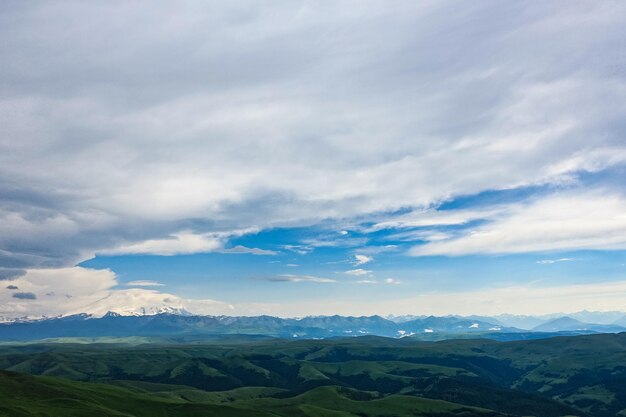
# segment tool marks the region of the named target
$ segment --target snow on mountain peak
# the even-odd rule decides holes
[[[186,308],[184,300],[176,296],[155,291],[150,291],[134,289],[111,292],[105,297],[78,311],[69,314],[85,313],[93,317],[134,316],[162,314],[192,315]]]

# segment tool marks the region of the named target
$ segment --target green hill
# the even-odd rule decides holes
[[[234,341],[230,340],[187,343],[102,344],[50,343],[0,346],[0,369],[43,376],[68,378],[75,381],[105,383],[133,393],[140,399],[178,404],[208,404],[258,410],[259,404],[275,405],[280,409],[302,405],[310,394],[336,386],[344,399],[366,398],[370,406],[394,398],[444,401],[467,407],[477,407],[508,415],[546,417],[559,417],[567,415],[609,417],[626,415],[626,334],[606,334],[499,343],[491,340],[451,340],[436,342],[369,337],[322,340],[280,340]],[[311,406],[322,406],[317,398]],[[340,400],[341,408],[351,403]]]
[[[317,388],[298,396],[285,399],[238,399],[207,395],[194,398],[167,398],[154,394],[138,393],[132,390],[101,384],[68,381],[60,378],[40,377],[0,371],[0,417],[83,417],[87,416],[110,417],[207,417],[211,416],[230,417],[394,417],[410,416],[421,417],[431,416],[436,417],[473,416],[496,417],[504,415],[492,411],[473,408],[447,402],[407,396],[391,396],[373,400],[369,394],[334,386]]]

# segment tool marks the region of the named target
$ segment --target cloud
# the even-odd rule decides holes
[[[337,281],[333,279],[317,277],[316,276],[304,275],[284,274],[267,278],[266,280],[274,282],[302,282],[325,283],[336,283]]]
[[[491,207],[486,209],[451,210],[439,211],[435,209],[419,210],[414,210],[398,216],[394,216],[373,225],[364,230],[368,232],[373,232],[381,230],[436,226],[450,226],[466,224],[471,221],[494,216],[503,210],[503,207]]]
[[[148,288],[119,288],[114,272],[71,267],[98,254],[146,254],[169,255],[215,252],[273,255],[267,249],[233,246],[232,238],[256,230],[324,224],[331,233],[283,248],[305,256],[317,247],[353,248],[368,258],[388,249],[356,234],[355,224],[365,224],[364,233],[393,230],[398,241],[424,241],[410,250],[413,255],[457,255],[625,248],[623,184],[610,191],[601,172],[625,165],[624,122],[626,118],[626,75],[615,47],[624,43],[622,2],[571,3],[566,10],[551,2],[509,4],[479,3],[459,14],[451,3],[406,2],[391,9],[383,2],[369,1],[357,8],[345,3],[240,5],[226,2],[210,6],[193,1],[183,8],[156,7],[150,2],[110,2],[94,8],[79,2],[38,3],[13,2],[3,5],[0,52],[0,120],[4,121],[0,144],[0,279],[9,279],[24,292],[41,295],[36,299],[13,298],[10,291],[0,292],[1,315],[47,315],[145,308],[152,312],[170,306],[208,314],[259,312],[278,314],[394,312],[412,314],[510,312],[514,311],[623,307],[623,287],[611,284],[583,287],[587,295],[572,287],[487,289],[466,293],[402,293],[407,298],[315,301],[289,300],[278,306],[267,303],[242,305],[210,299],[189,300]],[[489,191],[541,185],[551,192],[584,176],[594,172],[599,192],[556,193],[525,201],[478,209],[436,210],[444,201]],[[276,276],[277,281],[330,283],[336,280],[306,275]],[[363,262],[347,273],[354,279],[369,277]]]
[[[521,285],[492,288],[487,287],[469,291],[460,291],[416,292],[412,294],[405,292],[403,296],[394,295],[392,300],[381,298],[368,298],[359,303],[352,296],[349,300],[340,298],[325,300],[324,304],[314,301],[287,302],[265,307],[269,314],[284,316],[298,316],[328,314],[355,315],[391,314],[398,315],[406,314],[417,315],[447,315],[451,314],[466,315],[528,314],[530,308],[535,315],[560,313],[567,314],[587,309],[593,311],[622,311],[626,294],[626,281],[615,281],[576,285],[567,285],[544,287],[533,285]]]
[[[365,264],[371,262],[373,259],[373,257],[361,254],[356,254],[352,263],[356,266]]]
[[[15,298],[22,300],[35,300],[38,298],[37,297],[34,293],[28,292],[18,292],[12,294],[12,297]]]
[[[131,281],[125,284],[127,286],[138,286],[142,287],[159,286],[163,286],[165,285],[156,281],[148,280],[134,280],[136,281]]]
[[[410,230],[401,232],[393,233],[386,236],[385,239],[389,240],[405,242],[426,241],[443,241],[455,237],[455,234],[438,230]]]
[[[577,260],[574,258],[561,258],[557,259],[548,259],[540,260],[535,263],[539,264],[552,264],[562,262],[567,262]]]
[[[182,232],[171,235],[168,239],[151,239],[138,243],[122,246],[112,249],[99,252],[104,255],[139,254],[149,254],[169,256],[181,254],[191,254],[205,252],[211,252],[221,248],[222,244],[221,239],[214,235],[209,235],[195,234],[191,232]]]
[[[423,245],[414,246],[409,253],[416,256],[439,255],[451,255],[516,253],[592,249],[607,250],[626,249],[626,198],[617,192],[602,189],[571,192],[558,192],[509,206],[507,210],[491,218],[486,218],[487,222],[483,225],[468,229],[448,239],[430,241]]]
[[[275,251],[257,248],[251,248],[240,245],[230,248],[222,249],[217,252],[223,253],[242,254],[265,255],[276,255],[279,253]]]
[[[236,237],[249,233],[258,231],[255,227],[246,229],[234,230],[226,232],[196,233],[189,231],[178,232],[162,239],[151,239],[129,244],[121,245],[117,247],[99,251],[99,254],[106,255],[146,254],[168,256],[187,254],[214,252],[233,254],[276,255],[278,252],[257,248],[251,248],[240,245],[228,248],[224,248],[224,244],[229,238]]]
[[[358,250],[364,254],[373,255],[383,254],[384,253],[397,251],[400,249],[398,245],[373,245],[361,248]]]
[[[0,280],[11,280],[19,277],[25,274],[27,272],[23,269],[7,268],[0,268]]]
[[[329,235],[321,235],[316,238],[306,239],[301,242],[309,247],[314,248],[348,248],[367,245],[368,238],[362,237],[355,237],[341,238],[337,239],[335,236]]]
[[[154,290],[135,288],[118,290],[111,288],[116,285],[115,276],[111,271],[80,268],[71,268],[60,271],[55,269],[30,273],[19,279],[21,287],[28,288],[27,293],[45,291],[51,295],[40,299],[25,299],[13,298],[11,293],[6,294],[0,293],[0,314],[4,317],[36,317],[74,314],[84,312],[101,316],[110,310],[126,314],[152,314],[163,311],[179,310],[197,314],[212,314],[249,315],[268,314],[282,316],[295,316],[327,314],[433,314],[437,315],[456,314],[480,314],[489,315],[505,313],[526,314],[530,305],[534,314],[567,313],[588,309],[603,311],[623,309],[623,301],[626,294],[626,281],[543,287],[536,284],[511,286],[496,288],[483,287],[470,291],[416,291],[412,294],[404,289],[402,295],[394,294],[392,299],[382,297],[374,299],[367,297],[360,301],[357,293],[348,300],[340,298],[328,299],[323,303],[307,300],[288,301],[280,303],[231,303],[210,299],[190,299]],[[277,277],[276,281],[332,283],[336,280],[304,275],[286,275]],[[65,274],[71,279],[63,283],[58,277]],[[374,284],[366,279],[354,284]],[[385,282],[391,284],[396,283],[396,279],[388,278]],[[89,282],[98,284],[89,289]],[[59,291],[44,290],[54,287]],[[72,291],[72,296],[63,291]]]
[[[174,295],[153,290],[140,289],[134,288],[132,289],[110,291],[102,297],[87,306],[67,312],[66,314],[86,313],[100,316],[110,311],[112,311],[122,314],[156,314],[162,312],[189,312],[195,314],[215,314],[219,312],[225,312],[229,311],[229,304],[213,300],[187,300]]]
[[[3,8],[13,18],[3,21],[0,58],[4,63],[0,75],[0,114],[4,133],[0,142],[0,243],[2,264],[8,268],[65,268],[100,253],[169,255],[213,251],[224,247],[214,234],[253,227],[305,226],[335,219],[361,219],[408,208],[427,209],[456,196],[536,184],[563,184],[583,172],[596,172],[624,163],[623,122],[626,117],[626,80],[613,45],[623,43],[623,3],[571,4],[566,13],[552,3],[478,4],[459,16],[450,3],[404,3],[391,12],[384,2],[370,2],[357,9],[348,4],[282,4],[255,6],[225,3],[211,8],[199,1],[175,10],[146,3],[106,3],[95,12],[85,4],[13,2]],[[397,227],[380,218],[379,227]],[[466,224],[462,217],[447,222]]]
[[[347,270],[349,271],[344,271],[345,274],[356,276],[362,276],[371,274],[372,271],[363,269],[361,268],[356,268],[358,269]]]
[[[117,289],[118,282],[115,273],[107,269],[97,270],[79,267],[31,270],[14,281],[22,291],[17,293],[12,292],[0,293],[0,317],[50,317],[83,313],[101,315],[109,311],[113,311],[125,314],[153,314],[163,311],[184,310],[197,314],[223,314],[229,312],[245,314],[260,311],[252,304],[235,308],[232,304],[210,299],[186,299],[170,294],[151,289],[137,288]],[[158,283],[146,281],[136,281],[133,285],[153,285]],[[34,294],[46,294],[46,297],[39,298]]]
[[[306,255],[312,252],[314,249],[313,247],[306,245],[282,245],[283,249],[293,252],[294,252],[300,255]]]
[[[375,280],[371,279],[361,279],[363,280],[352,281],[352,283],[357,284],[378,284],[379,282]],[[388,278],[381,282],[385,283],[383,284],[391,285],[395,285],[400,284],[400,282],[392,278]]]
[[[494,314],[499,311],[517,314],[528,314],[530,305],[534,314],[543,314],[559,312],[567,313],[587,309],[600,311],[623,310],[623,300],[626,295],[626,282],[622,281],[601,283],[544,287],[525,285],[488,289],[463,293],[439,293],[425,295],[421,297],[433,311],[440,312],[443,308],[437,308],[433,305],[437,302],[443,303],[444,298],[448,299],[446,308],[462,314]]]
[[[24,304],[25,299],[13,298],[16,293],[0,294],[0,314],[7,317],[28,315],[36,317],[45,315],[53,316],[75,310],[80,310],[106,295],[117,283],[115,275],[111,270],[96,270],[78,267],[71,268],[56,268],[29,270],[22,276],[14,280],[13,284],[25,293],[40,294],[47,294],[47,297],[31,299],[27,299],[28,304]],[[65,297],[70,294],[71,298]]]

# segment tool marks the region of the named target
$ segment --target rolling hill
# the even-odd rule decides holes
[[[326,386],[313,389],[303,394],[287,398],[256,398],[248,393],[233,392],[216,395],[184,387],[161,387],[161,391],[141,391],[102,384],[69,381],[61,378],[39,377],[0,371],[0,417],[83,417],[87,416],[110,417],[213,417],[349,417],[353,416],[386,417],[468,417],[472,416],[501,417],[505,415],[493,411],[441,401],[405,395],[395,395],[380,397],[374,394],[335,386]]]
[[[349,412],[345,415],[377,415],[372,409],[350,412],[354,401],[386,401],[407,404],[417,398],[435,400],[456,404],[456,412],[472,407],[506,415],[546,417],[577,416],[613,417],[626,415],[626,334],[595,335],[508,342],[472,339],[425,342],[409,338],[394,339],[371,336],[322,340],[287,340],[232,337],[225,339],[171,343],[156,339],[110,340],[105,343],[13,343],[0,345],[0,368],[19,373],[69,379],[87,384],[104,383],[145,396],[179,402],[225,404],[236,408],[266,410],[272,409],[291,410],[286,415],[336,415],[327,410]],[[321,391],[332,397],[326,411],[293,411]],[[398,408],[397,415],[420,415],[406,410]],[[311,406],[324,403],[318,398]]]

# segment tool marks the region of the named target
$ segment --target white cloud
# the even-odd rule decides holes
[[[363,276],[371,274],[372,271],[371,270],[367,270],[360,268],[356,268],[358,269],[347,270],[349,271],[344,271],[345,274],[356,276]]]
[[[363,280],[352,281],[352,283],[357,284],[378,284],[379,282],[375,280],[371,279],[361,279]],[[383,282],[384,284],[391,285],[396,285],[400,284],[400,282],[392,278],[386,278]]]
[[[536,315],[559,313],[571,313],[584,310],[597,311],[623,311],[626,294],[626,281],[618,281],[578,285],[567,285],[547,287],[529,286],[512,286],[497,288],[483,288],[472,291],[431,292],[400,296],[396,294],[392,300],[381,297],[375,299],[369,298],[359,303],[353,298],[348,300],[340,299],[330,299],[321,304],[317,302],[303,301],[296,303],[285,302],[280,305],[268,306],[266,311],[282,316],[295,316],[329,314],[356,315],[388,314],[401,315],[446,315],[450,314],[469,315],[526,314],[530,311]]]
[[[164,284],[151,280],[134,280],[136,281],[131,281],[125,284],[127,286],[137,286],[144,287],[149,286],[147,287],[154,286],[164,286]]]
[[[330,247],[339,248],[345,248],[361,246],[366,245],[368,241],[368,238],[362,237],[351,237],[338,239],[334,236],[322,235],[316,238],[306,239],[301,242],[311,248],[326,248]]]
[[[431,241],[426,244],[413,247],[410,253],[416,256],[437,255],[453,255],[537,252],[561,250],[594,249],[626,249],[626,199],[619,194],[608,192],[604,190],[591,190],[583,192],[565,192],[553,194],[522,203],[509,206],[507,211],[490,218],[487,224],[469,230],[449,239]]]
[[[96,316],[101,316],[110,311],[126,315],[148,314],[185,312],[195,314],[223,314],[233,310],[233,306],[229,304],[213,300],[190,300],[154,290],[150,290],[133,288],[134,289],[118,290],[111,291],[88,306],[82,306],[77,309],[65,312],[65,314],[74,314],[83,313],[92,314]]]
[[[454,210],[438,211],[434,209],[422,210],[415,210],[399,216],[395,216],[383,221],[377,223],[365,230],[370,232],[387,229],[392,229],[418,227],[441,226],[463,225],[471,221],[495,215],[502,211],[504,207],[490,207],[492,208],[477,210]]]
[[[269,281],[278,282],[302,282],[325,283],[336,283],[337,281],[333,279],[319,277],[306,275],[282,274],[280,275],[271,277],[266,279]]]
[[[570,4],[566,11],[548,2],[525,3],[516,8],[479,4],[459,16],[448,3],[404,3],[391,11],[384,2],[373,1],[356,8],[348,4],[277,4],[252,7],[225,3],[212,8],[199,1],[175,10],[138,3],[109,3],[94,9],[79,3],[11,3],[1,26],[0,60],[5,63],[0,72],[0,119],[4,121],[0,149],[1,203],[0,212],[0,245],[7,253],[2,262],[32,267],[68,267],[96,253],[192,253],[222,248],[212,234],[240,229],[315,224],[328,219],[348,219],[408,208],[428,208],[454,196],[534,184],[556,184],[572,180],[580,170],[596,172],[625,162],[622,121],[626,118],[626,81],[613,45],[623,43],[623,3]],[[454,219],[430,214],[392,224],[381,218],[377,228],[429,223],[465,224],[474,214]]]
[[[436,293],[421,296],[422,302],[426,303],[426,307],[437,313],[441,312],[445,309],[460,314],[497,314],[501,312],[516,314],[528,314],[529,310],[534,314],[544,314],[560,312],[566,313],[584,310],[600,311],[623,310],[624,306],[623,300],[626,295],[626,281],[575,285],[568,285],[549,287],[521,286],[515,286],[460,293]],[[436,307],[436,302],[442,303],[441,307]]]
[[[7,318],[56,316],[83,313],[99,316],[111,311],[123,314],[155,314],[161,312],[185,311],[194,314],[264,314],[277,306],[269,304],[233,304],[210,299],[188,299],[155,290],[140,288],[114,289],[118,283],[115,273],[107,269],[97,270],[79,267],[29,270],[23,276],[11,281],[13,286],[18,287],[21,293],[34,295],[26,297],[14,298],[15,290],[0,291],[0,321]],[[161,286],[157,281],[140,280],[126,284],[136,286]],[[300,277],[301,279],[316,282],[333,282],[335,281],[312,277]]]
[[[323,300],[325,302],[297,300],[280,303],[231,303],[209,299],[189,299],[158,291],[139,288],[116,290],[111,288],[117,285],[115,274],[108,270],[95,270],[76,267],[72,268],[29,271],[23,276],[13,281],[21,292],[36,294],[36,299],[17,299],[12,297],[13,291],[0,291],[0,317],[43,316],[67,315],[85,312],[90,314],[101,315],[111,311],[127,314],[151,314],[170,311],[185,311],[195,314],[215,314],[246,315],[269,314],[283,316],[295,316],[327,314],[361,315],[366,314],[433,314],[437,315],[456,314],[468,315],[473,314],[495,315],[504,313],[525,314],[531,309],[534,314],[569,313],[583,310],[612,311],[623,310],[626,293],[626,281],[604,282],[588,284],[541,287],[536,284],[511,286],[498,288],[482,288],[470,291],[428,292],[418,292],[412,295],[405,290],[402,297],[395,292],[391,300],[387,297],[369,298],[359,301],[358,296],[345,300],[340,298]],[[295,282],[333,283],[337,281],[331,279],[302,275],[284,275],[277,277],[278,281]],[[374,280],[360,280],[353,284],[375,284]],[[389,277],[384,283],[393,284],[399,282]]]
[[[389,240],[405,242],[426,241],[443,241],[452,238],[456,235],[450,232],[445,232],[435,229],[425,230],[414,230],[402,231],[390,234],[385,237],[386,240]]]
[[[373,246],[364,247],[359,249],[359,252],[365,253],[369,255],[375,255],[384,253],[388,252],[392,252],[396,251],[400,249],[397,245],[371,245]]]
[[[257,229],[250,229],[248,230],[239,230],[227,232],[218,232],[201,234],[197,234],[190,231],[186,231],[175,233],[168,237],[163,239],[152,239],[130,244],[124,245],[111,249],[99,251],[99,254],[108,255],[131,254],[148,254],[168,256],[183,254],[189,254],[215,252],[233,254],[276,255],[276,251],[262,249],[260,248],[251,248],[240,245],[228,248],[223,247],[226,240],[231,237],[238,236],[253,231]]]
[[[257,248],[251,248],[240,245],[238,245],[231,248],[227,248],[219,250],[220,253],[244,254],[263,255],[276,255],[279,253],[275,251]]]
[[[356,254],[352,263],[356,266],[365,264],[370,262],[373,261],[373,257],[361,254]]]
[[[100,253],[105,255],[128,254],[150,254],[170,256],[180,254],[189,254],[214,251],[222,247],[222,241],[221,237],[211,234],[195,234],[191,232],[176,233],[165,239],[152,239],[137,243],[126,245],[113,249],[101,251]]]
[[[22,291],[36,294],[36,300],[18,300],[7,298],[11,295],[5,292],[0,292],[0,315],[5,316],[36,315],[58,315],[74,309],[85,308],[107,294],[111,288],[117,284],[115,274],[109,270],[96,270],[78,267],[68,268],[28,270],[24,275],[11,282]]]
[[[283,249],[296,253],[300,255],[305,255],[311,253],[314,249],[313,247],[306,245],[282,245]]]
[[[0,316],[5,318],[26,316],[35,317],[66,315],[82,313],[102,315],[109,311],[125,314],[154,314],[160,312],[183,310],[198,314],[223,314],[233,310],[233,305],[215,300],[188,300],[171,294],[140,288],[114,289],[118,284],[115,273],[107,269],[97,270],[79,267],[66,268],[29,270],[22,276],[11,282],[23,292],[35,294],[35,298],[13,298],[14,291],[0,291]],[[140,286],[158,286],[163,285],[153,281],[141,280],[127,283],[127,285]],[[242,307],[241,312],[248,312],[250,306]]]
[[[540,260],[535,263],[539,264],[551,264],[563,262],[568,262],[576,260],[575,258],[560,258],[556,259],[548,259]]]
[[[134,303],[125,300],[132,295],[121,292],[115,292],[117,300],[110,304],[102,303],[97,311],[101,313],[115,309],[108,306],[141,305],[151,305],[156,309],[167,305],[184,309],[197,314],[267,314],[292,317],[296,316],[334,314],[353,315],[391,314],[436,315],[458,314],[462,315],[528,314],[529,308],[537,315],[559,313],[571,313],[584,310],[601,311],[622,311],[626,294],[626,281],[616,281],[577,285],[568,285],[545,287],[530,285],[511,286],[498,288],[483,288],[472,291],[432,292],[401,296],[395,295],[392,300],[383,298],[377,299],[368,298],[362,302],[357,300],[329,299],[321,303],[317,301],[289,301],[278,304],[260,303],[231,304],[213,300],[197,300],[180,298],[172,295],[142,290],[125,290],[129,291],[145,291],[132,296]],[[139,300],[151,300],[150,304]]]
[[[412,255],[453,255],[626,248],[626,203],[618,191],[561,193],[526,202],[472,210],[433,210],[442,202],[458,196],[525,186],[574,184],[580,171],[597,172],[625,164],[624,121],[626,117],[626,75],[614,45],[624,44],[623,18],[626,6],[619,2],[573,2],[566,9],[552,2],[502,3],[478,3],[459,15],[449,3],[406,2],[391,8],[384,2],[308,4],[290,3],[257,6],[193,1],[183,8],[157,7],[151,2],[110,2],[94,7],[78,2],[4,4],[0,28],[0,121],[0,279],[9,277],[21,292],[35,294],[36,299],[16,299],[8,289],[0,293],[0,315],[63,314],[70,312],[155,311],[170,306],[208,314],[363,314],[391,312],[399,314],[468,314],[546,312],[575,309],[623,309],[625,292],[623,282],[550,288],[520,287],[375,300],[239,304],[214,300],[189,300],[148,288],[112,289],[118,284],[113,272],[69,267],[98,253],[171,255],[210,252],[275,254],[263,248],[227,247],[230,238],[255,230],[330,223],[332,234],[283,248],[305,256],[317,247],[358,247],[357,266],[395,245],[360,248],[371,242],[346,231],[358,220],[373,225],[365,230],[456,227],[455,232],[402,230],[398,240],[424,239],[427,243],[413,248]],[[334,279],[305,275],[282,275],[273,281],[335,283]],[[345,274],[367,279],[372,272],[358,267]],[[477,219],[486,222],[466,233],[464,227]],[[379,283],[396,284],[392,277]],[[381,292],[395,289],[381,284]]]

